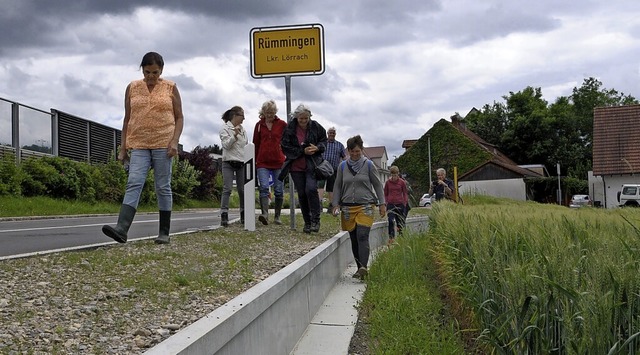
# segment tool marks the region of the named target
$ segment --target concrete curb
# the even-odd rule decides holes
[[[347,267],[352,261],[351,247],[348,232],[340,232],[310,252],[276,273],[144,353],[149,355],[186,354],[287,354],[292,352],[332,290],[340,280]],[[387,244],[387,221],[375,223],[370,234],[371,250]],[[413,231],[427,230],[427,217],[415,217],[408,219],[406,228]],[[350,339],[353,333],[353,329],[346,335]]]

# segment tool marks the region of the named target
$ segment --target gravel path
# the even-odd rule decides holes
[[[0,354],[140,354],[186,326],[197,320],[310,251],[339,231],[337,223],[323,223],[320,233],[310,235],[290,230],[287,216],[283,225],[257,226],[256,233],[243,231],[239,223],[223,229],[173,237],[170,245],[156,245],[151,241],[142,241],[84,251],[60,253],[0,262]]]

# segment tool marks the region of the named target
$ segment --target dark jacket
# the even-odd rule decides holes
[[[281,147],[286,159],[282,167],[282,171],[278,179],[283,181],[289,173],[291,163],[298,158],[304,155],[304,148],[311,144],[318,146],[318,151],[314,154],[310,156],[306,156],[307,167],[307,171],[313,171],[314,165],[322,162],[322,154],[326,149],[327,136],[326,131],[319,123],[313,120],[309,120],[305,141],[301,145],[298,141],[296,131],[298,124],[296,119],[292,119],[288,124],[284,131],[281,142]]]

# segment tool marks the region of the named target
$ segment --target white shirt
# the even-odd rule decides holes
[[[223,161],[240,161],[244,162],[244,147],[248,144],[248,139],[247,134],[242,124],[240,133],[236,136],[234,133],[234,126],[232,122],[228,120],[220,131],[220,137],[223,151],[222,158]]]

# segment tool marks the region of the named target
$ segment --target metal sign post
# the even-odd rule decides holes
[[[296,227],[295,218],[295,205],[296,207],[295,198],[295,194],[293,181],[290,174],[289,174],[288,178],[289,182],[290,206],[290,226],[293,231]],[[285,76],[286,105],[287,107],[287,121],[288,123],[293,119],[291,115],[291,76]]]

